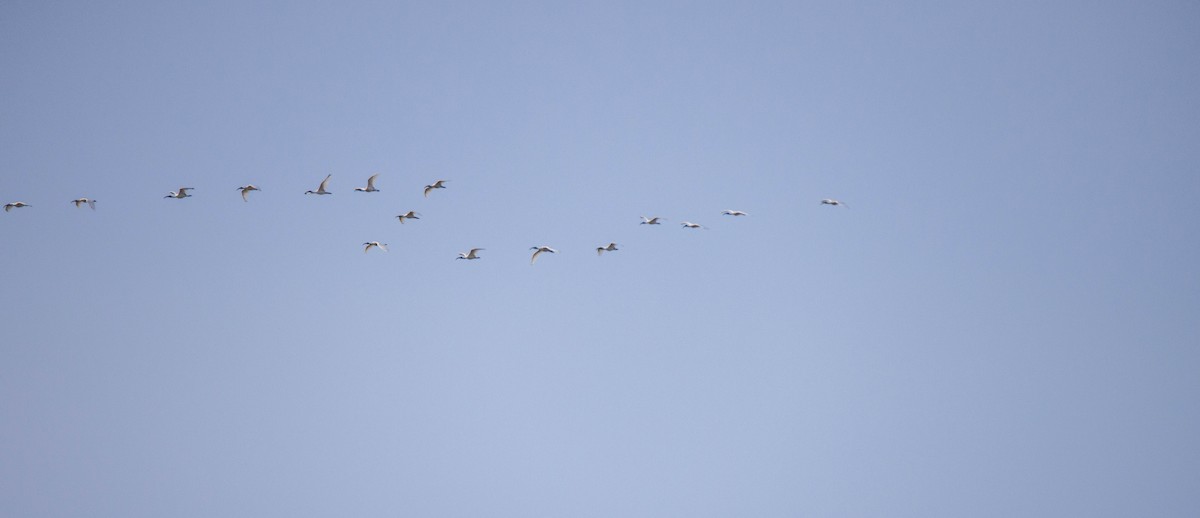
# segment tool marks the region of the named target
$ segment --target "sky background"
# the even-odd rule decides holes
[[[1198,516],[1200,507],[1200,5],[1193,2],[149,2],[13,2],[0,2],[0,201],[33,204],[0,215],[0,516],[397,516],[481,517],[842,516]],[[304,196],[329,173],[331,196]],[[443,177],[449,187],[422,198],[422,186]],[[529,246],[557,247],[530,267]],[[473,246],[486,248],[478,262],[453,259]],[[361,242],[379,240],[392,251],[363,254]],[[163,199],[179,186],[195,187],[191,199]],[[376,172],[378,193],[352,192]],[[68,203],[81,195],[99,200],[95,211]],[[393,217],[410,209],[425,217],[402,225]],[[598,258],[593,249],[612,241],[622,248]],[[640,215],[668,218],[662,226],[639,225]],[[259,185],[246,204],[235,187]]]

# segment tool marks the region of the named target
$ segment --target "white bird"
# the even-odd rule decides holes
[[[365,245],[364,249],[364,253],[368,252],[372,247],[376,247],[386,252],[388,251],[387,244],[382,244],[376,240],[371,242],[364,242],[363,245]]]
[[[845,203],[835,199],[824,199],[819,202],[823,205],[840,206],[846,206]]]
[[[11,211],[11,209],[16,208],[31,207],[31,205],[19,201],[17,202],[8,203],[4,205],[4,210],[7,212]]]
[[[177,191],[173,191],[168,194],[163,198],[175,198],[180,199],[192,196],[186,192],[195,188],[187,187],[181,187]]]
[[[85,198],[79,198],[71,201],[77,208],[81,207],[83,204],[87,204],[92,210],[95,210],[95,204],[96,200],[83,197]]]
[[[483,248],[473,248],[468,252],[464,253],[460,253],[457,259],[465,259],[470,260],[481,259],[476,253],[485,249]]]
[[[610,242],[607,246],[599,247],[596,248],[596,251],[599,257],[601,255],[606,251],[617,251],[618,249],[615,243]]]
[[[244,201],[248,201],[248,193],[251,191],[257,191],[261,189],[251,184],[247,184],[249,185],[239,187],[236,189],[241,191],[241,195]]]
[[[702,225],[686,221],[685,221],[681,223],[681,226],[686,228],[693,229],[699,228],[703,229],[707,228],[703,226]]]
[[[723,215],[738,216],[745,216],[748,214],[744,212],[736,210],[726,210],[722,212]]]
[[[326,190],[328,182],[332,174],[330,174],[321,182],[317,190],[315,191],[310,190],[305,192],[305,194],[315,194],[320,195],[333,194]]]
[[[408,211],[407,213],[396,216],[403,225],[405,219],[420,219],[419,214],[414,211]]]
[[[529,248],[532,250],[537,250],[532,254],[531,261],[532,266],[540,254],[544,252],[554,253],[558,252],[556,250],[547,246],[536,246]]]
[[[367,186],[364,188],[355,188],[354,191],[361,192],[376,192],[379,190],[374,187],[374,182],[379,173],[373,175],[368,178]]]
[[[644,216],[640,216],[643,221],[639,224],[657,225],[661,224],[659,220],[665,220],[665,218],[656,217],[652,218],[648,218]]]
[[[438,180],[430,185],[425,186],[424,191],[424,196],[427,197],[429,193],[432,189],[440,189],[447,188],[442,184],[448,180]]]

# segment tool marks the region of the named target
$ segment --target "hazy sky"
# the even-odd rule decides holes
[[[1200,516],[1200,5],[1193,2],[71,2],[0,2],[0,201],[33,205],[1,213],[0,515],[25,517],[400,516],[474,517],[857,516]],[[332,196],[304,196],[329,173]],[[453,259],[472,247],[487,248],[477,262]],[[448,188],[422,197],[422,186],[442,177]],[[377,172],[379,193],[353,192]],[[261,187],[244,203],[235,188],[248,182]],[[99,200],[95,211],[68,203],[81,195]],[[529,265],[530,246],[558,248]],[[365,241],[388,242],[391,252],[361,251]],[[190,199],[163,199],[180,186],[195,188]],[[621,249],[598,258],[593,249],[612,241]],[[667,218],[662,226],[639,225],[641,215]],[[394,217],[410,209],[424,217],[401,224]]]

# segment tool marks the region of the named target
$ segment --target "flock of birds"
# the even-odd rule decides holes
[[[305,191],[305,195],[327,195],[334,194],[328,189],[331,173],[322,180],[316,190]],[[558,253],[554,248],[543,245],[530,247],[533,251],[530,261],[531,265],[535,264],[539,256],[544,253]],[[194,187],[182,187],[168,193],[164,198],[184,199],[193,196],[189,193]],[[379,173],[369,176],[366,187],[357,187],[353,191],[371,193],[380,191],[374,186]],[[482,258],[477,254],[485,248],[473,248],[466,252],[459,253],[456,259],[475,260]],[[426,199],[434,189],[445,189],[447,180],[439,180],[425,186],[423,192]],[[253,184],[237,187],[244,202],[248,202],[250,192],[262,190]],[[95,211],[97,199],[81,197],[70,201],[78,208],[86,204]],[[387,244],[377,241],[363,242],[364,254],[375,248],[387,252]],[[17,201],[4,204],[4,212],[33,206],[25,202]],[[595,248],[597,255],[619,250],[617,243],[611,242],[606,245]],[[643,225],[660,225],[666,218],[641,216]],[[402,224],[408,219],[420,219],[420,214],[414,211],[409,211],[396,217]],[[738,210],[723,210],[722,215],[737,217],[748,216],[746,212]],[[681,227],[687,229],[707,229],[703,225],[683,220]],[[821,199],[820,205],[845,206],[845,203],[835,199]]]

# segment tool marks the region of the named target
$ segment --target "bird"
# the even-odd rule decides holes
[[[87,204],[92,210],[95,210],[95,204],[96,200],[83,197],[85,198],[79,198],[71,201],[71,203],[74,203],[77,208],[81,207],[83,204]]]
[[[396,216],[403,225],[405,219],[420,219],[419,214],[414,211],[408,211],[407,213]]]
[[[556,253],[557,251],[550,247],[542,245],[544,246],[536,246],[529,248],[532,250],[537,250],[532,254],[531,261],[532,266],[536,260],[541,253],[545,252]]]
[[[330,174],[321,182],[317,190],[315,191],[310,190],[305,192],[305,194],[313,194],[322,195],[333,194],[326,190],[328,182],[332,174]]]
[[[745,216],[748,214],[744,212],[736,210],[726,210],[722,212],[723,215],[738,216]]]
[[[261,189],[251,184],[236,188],[241,191],[241,195],[244,201],[248,201],[248,193],[251,191],[257,191]]]
[[[193,190],[195,188],[185,187],[180,187],[177,191],[173,191],[168,194],[163,198],[175,198],[180,199],[192,196],[186,192],[189,190]]]
[[[355,188],[354,191],[361,192],[375,192],[380,191],[374,187],[374,182],[379,173],[369,176],[367,183],[367,185],[364,189],[363,187]]]
[[[702,226],[702,225],[686,221],[685,221],[681,223],[681,227],[692,229],[700,228],[702,229],[706,229],[706,227]]]
[[[376,247],[386,252],[388,251],[387,244],[382,244],[376,240],[371,242],[364,242],[363,245],[365,245],[364,249],[364,253],[368,252],[372,247]]]
[[[8,203],[4,205],[4,210],[7,212],[11,211],[11,209],[16,208],[30,207],[33,206],[19,201],[17,202]]]
[[[469,251],[464,253],[460,253],[456,259],[465,259],[470,260],[481,259],[476,253],[485,249],[483,248],[473,248]]]
[[[600,256],[606,251],[618,251],[617,244],[611,242],[606,246],[596,248],[597,255]]]
[[[824,199],[819,202],[823,205],[840,206],[846,206],[845,203],[835,199]]]
[[[650,218],[644,217],[646,216],[641,216],[643,221],[639,224],[657,225],[661,224],[659,220],[665,220],[665,218],[656,217]]]
[[[442,184],[448,180],[438,180],[430,185],[425,186],[424,191],[424,196],[427,197],[429,193],[432,189],[442,189],[446,187]]]

